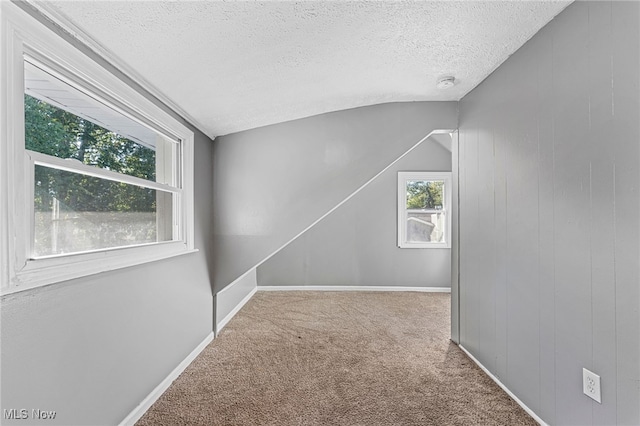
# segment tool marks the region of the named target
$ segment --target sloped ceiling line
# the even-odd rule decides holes
[[[213,139],[218,135],[205,132],[208,126],[199,121],[183,108],[171,99],[161,90],[152,84],[140,73],[120,58],[73,21],[48,2],[42,1],[26,0],[15,3],[28,13],[34,16],[39,16],[46,22],[52,23],[69,37],[75,39],[92,51],[127,77],[175,113]]]
[[[432,1],[399,2],[388,1],[232,2],[212,1],[175,2],[68,1],[57,0],[31,3],[71,28],[71,32],[93,46],[127,74],[211,137],[354,107],[394,102],[459,100],[568,5],[571,1],[470,1],[466,2]],[[445,74],[453,74],[459,82],[449,90],[438,90],[435,86],[437,78]]]

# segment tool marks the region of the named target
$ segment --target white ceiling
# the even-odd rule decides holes
[[[511,54],[570,3],[566,1],[453,2],[449,1],[281,1],[277,2],[199,1],[51,1],[46,8],[71,21],[84,35],[99,43],[128,72],[148,83],[191,121],[211,137],[327,112],[387,102],[437,100],[458,100],[476,86]],[[452,89],[440,90],[434,86],[439,76],[453,74],[458,82]]]

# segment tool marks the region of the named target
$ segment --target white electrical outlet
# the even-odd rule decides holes
[[[584,394],[595,400],[596,402],[601,403],[601,397],[600,376],[584,368],[583,369],[583,390]]]

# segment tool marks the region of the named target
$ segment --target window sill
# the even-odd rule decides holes
[[[450,249],[452,245],[445,243],[413,243],[415,244],[407,243],[403,243],[397,247],[403,249]]]
[[[198,252],[198,249],[190,249],[182,242],[171,242],[142,246],[128,247],[94,252],[29,260],[20,271],[15,271],[9,287],[2,290],[2,296],[35,288],[109,271],[130,267],[183,255]]]

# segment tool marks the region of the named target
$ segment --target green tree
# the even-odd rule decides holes
[[[442,209],[442,199],[444,183],[443,181],[409,181],[406,186],[407,194],[407,209]]]
[[[73,159],[85,164],[149,180],[155,180],[155,151],[101,127],[76,115],[25,94],[25,149],[65,159]],[[155,191],[134,186],[69,172],[56,170],[38,165],[35,171],[35,210],[44,211],[50,209],[50,200],[55,198],[74,211],[129,211],[148,212],[155,211],[156,205]]]

